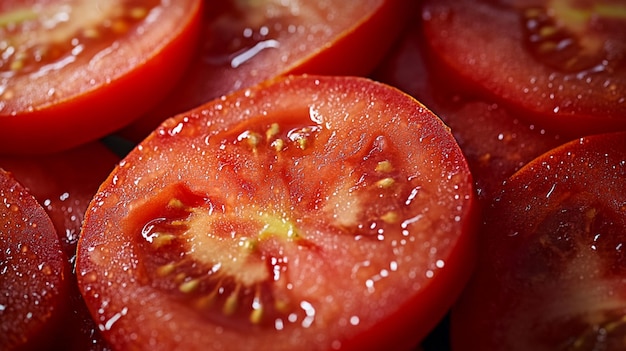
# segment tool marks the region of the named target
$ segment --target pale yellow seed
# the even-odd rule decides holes
[[[261,307],[260,307],[253,309],[253,310],[250,315],[250,322],[254,324],[258,324],[261,322],[263,315],[263,308]]]
[[[305,150],[308,146],[308,142],[307,138],[301,137],[302,138],[298,138],[296,142],[297,142],[299,148],[303,150]]]
[[[100,32],[95,28],[85,28],[83,31],[83,36],[89,39],[96,39],[100,37]]]
[[[284,141],[281,139],[277,139],[273,141],[271,145],[272,145],[277,152],[279,152],[283,150],[284,148]]]
[[[161,277],[167,276],[173,272],[176,266],[175,263],[169,263],[167,264],[166,264],[157,268],[157,275]]]
[[[397,213],[393,211],[392,211],[385,213],[381,218],[385,223],[394,224],[392,223],[397,223],[399,219],[399,217]]]
[[[21,60],[16,60],[11,63],[10,68],[13,71],[19,71],[23,69],[24,67],[24,62]]]
[[[379,161],[375,169],[376,172],[387,173],[391,172],[393,170],[393,166],[392,166],[390,161],[387,160],[383,161]]]
[[[167,245],[171,244],[176,237],[174,235],[170,234],[158,234],[158,235],[154,237],[152,243],[153,247],[158,248],[156,249],[161,248]]]
[[[179,291],[183,292],[184,293],[190,293],[194,291],[198,288],[199,284],[199,283],[198,279],[193,279],[186,281],[179,285]]]
[[[111,26],[112,31],[119,34],[127,32],[129,28],[129,26],[125,21],[121,20],[116,20],[118,21],[113,22]]]
[[[234,291],[226,300],[222,310],[223,313],[228,316],[233,315],[236,311],[238,307],[238,291]]]
[[[142,19],[146,17],[148,13],[146,8],[142,7],[135,7],[131,9],[129,13],[130,17],[134,19]]]
[[[542,37],[548,37],[553,35],[557,32],[557,28],[553,26],[543,26],[540,30],[539,32]]]
[[[174,198],[172,199],[170,199],[167,205],[167,207],[178,209],[180,209],[184,208],[184,204],[183,203],[180,199]]]
[[[384,178],[376,182],[376,185],[380,188],[388,188],[392,186],[395,182],[396,181],[392,178]]]
[[[279,124],[277,123],[272,123],[270,127],[266,132],[266,138],[269,140],[279,134],[280,130]]]

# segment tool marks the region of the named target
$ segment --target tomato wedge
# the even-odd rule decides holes
[[[357,350],[408,349],[415,346],[446,313],[472,272],[476,205],[472,179],[465,159],[448,128],[420,103],[397,89],[360,77],[294,76],[275,79],[221,98],[168,120],[128,155],[102,186],[88,209],[78,246],[77,269],[80,288],[95,320],[112,346],[119,349],[252,350]]]
[[[382,58],[404,26],[409,14],[418,12],[413,0],[321,1],[315,0],[281,1],[248,1],[226,0],[206,6],[203,24],[202,46],[186,75],[168,98],[121,133],[134,141],[142,140],[165,119],[193,108],[230,92],[256,84],[278,75],[303,73],[320,74],[364,75],[370,72]]]
[[[124,126],[154,105],[168,92],[183,73],[194,51],[199,31],[202,0],[161,1],[157,0],[116,0],[94,3],[88,0],[58,1],[30,1],[4,0],[0,5],[0,153],[42,153],[62,150],[96,139]]]
[[[0,168],[0,255],[0,349],[7,350],[43,349],[53,337],[68,308],[65,298],[69,287],[69,267],[52,222],[44,210],[22,185],[18,183],[12,175]]]
[[[626,238],[626,132],[582,138],[568,143],[543,155],[523,168],[508,180],[485,213],[476,273],[452,313],[451,324],[453,350],[623,350],[626,327],[624,323],[626,270],[623,244]]]
[[[596,1],[586,0],[551,0],[543,2],[514,1],[425,0],[422,15],[426,40],[443,70],[449,73],[448,79],[458,85],[469,87],[474,91],[480,91],[511,106],[513,110],[520,110],[531,123],[562,133],[578,136],[626,129],[626,13],[626,5],[623,1],[609,0]]]

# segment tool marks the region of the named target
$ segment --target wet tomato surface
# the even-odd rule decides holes
[[[65,298],[69,290],[70,275],[68,262],[52,222],[45,211],[30,193],[9,173],[0,168],[0,347],[4,350],[42,349],[53,339],[54,333],[59,330],[59,322],[63,320],[70,306]]]
[[[473,183],[466,161],[448,128],[419,102],[394,88],[362,78],[301,76],[280,78],[229,95],[166,121],[121,162],[97,193],[87,212],[78,250],[77,269],[80,288],[96,322],[112,346],[123,349],[146,349],[283,350],[297,348],[315,350],[340,349],[344,350],[411,349],[439,322],[459,293],[473,268],[476,209]]]
[[[11,1],[0,2],[0,153],[46,153],[70,148],[104,136],[122,127],[145,112],[169,91],[185,69],[196,46],[202,0],[187,0],[172,2],[153,0],[119,0],[100,2],[95,7],[93,2],[85,0],[61,1]]]
[[[473,277],[461,298],[452,311],[451,322],[452,345],[455,350],[618,350],[624,348],[625,323],[624,280],[625,275],[623,245],[626,240],[626,134],[622,132],[580,138],[546,153],[528,164],[510,178],[492,200],[483,217],[484,223],[480,236],[478,265]]]

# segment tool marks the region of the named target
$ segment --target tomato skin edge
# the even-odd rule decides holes
[[[396,39],[405,28],[412,14],[418,11],[415,0],[385,0],[379,9],[377,9],[371,17],[363,19],[329,46],[322,48],[300,62],[294,64],[292,69],[287,71],[282,75],[297,74],[353,75],[368,75],[383,58],[393,44],[394,40],[384,40],[392,38]],[[370,46],[371,42],[384,44],[377,51],[365,49]],[[359,56],[359,60],[354,60],[356,53],[365,51],[373,54],[366,57]],[[394,14],[400,14],[400,17],[396,16],[393,21],[387,21]],[[377,38],[366,41],[365,38]],[[362,40],[355,40],[355,38],[362,38]],[[380,28],[385,28],[383,33]],[[344,69],[335,69],[339,67]]]
[[[31,111],[12,116],[0,115],[0,154],[44,154],[66,150],[105,136],[130,123],[151,108],[153,104],[167,95],[169,91],[182,76],[195,51],[199,37],[203,1],[199,1],[188,23],[180,26],[181,30],[168,45],[163,46],[150,57],[145,59],[134,68],[106,84],[100,85],[90,90],[79,93],[52,105],[41,106]],[[176,65],[167,64],[167,69],[163,69],[163,62],[176,61]]]

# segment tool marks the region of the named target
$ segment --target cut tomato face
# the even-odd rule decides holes
[[[223,95],[261,82],[278,75],[302,73],[317,74],[365,75],[373,69],[402,29],[409,14],[418,11],[412,0],[331,1],[303,0],[285,2],[276,0],[246,1],[227,0],[213,3],[205,9],[201,48],[183,80],[161,104],[127,128],[123,134],[133,140],[140,141],[167,118],[186,111]]]
[[[625,277],[623,246],[626,236],[626,132],[582,138],[568,143],[543,155],[523,168],[507,181],[484,215],[485,226],[481,232],[478,265],[470,283],[452,312],[451,327],[453,350],[618,350],[624,347],[626,303],[624,299]]]
[[[80,288],[96,322],[112,346],[119,349],[312,350],[408,349],[417,345],[445,314],[471,274],[474,249],[475,195],[468,166],[448,128],[418,101],[394,88],[362,78],[302,76],[281,78],[221,98],[168,120],[122,160],[90,204],[79,242],[77,268]]]
[[[421,20],[416,18],[400,39],[398,43],[374,73],[376,79],[399,88],[408,93],[424,104],[442,119],[451,129],[466,157],[471,168],[478,195],[481,200],[489,199],[505,180],[527,163],[543,153],[569,140],[563,136],[529,123],[506,106],[484,97],[479,98],[459,91],[437,73],[429,54],[429,49],[424,43]]]
[[[511,106],[513,110],[524,111],[525,118],[535,124],[558,132],[578,136],[626,129],[626,3],[614,0],[592,1],[554,0],[539,3],[527,1],[427,1],[423,5],[422,14],[426,39],[440,65],[449,75],[448,79],[458,85],[481,91]]]
[[[0,350],[14,350],[43,349],[53,337],[61,320],[67,311],[68,306],[65,300],[69,285],[69,267],[52,222],[44,210],[22,185],[15,180],[10,173],[0,169],[0,339]]]
[[[201,0],[187,0],[162,2],[157,0],[118,0],[95,3],[85,0],[63,1],[11,1],[0,3],[0,153],[39,153],[57,151],[99,138],[125,125],[146,111],[168,92],[183,73],[195,48],[199,31]]]

